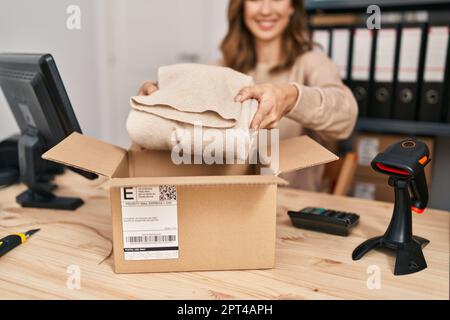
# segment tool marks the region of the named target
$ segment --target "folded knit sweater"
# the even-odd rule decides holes
[[[214,128],[223,138],[223,154],[231,151],[232,144],[226,144],[227,130],[230,137],[245,142],[245,150],[233,148],[236,159],[246,159],[248,151],[256,142],[256,134],[249,129],[252,119],[257,110],[258,104],[256,100],[248,100],[243,103],[234,102],[234,98],[243,87],[253,85],[253,79],[246,75],[225,67],[194,64],[179,64],[159,68],[158,75],[158,84],[159,90],[148,96],[136,96],[129,99],[132,109],[127,120],[127,130],[132,141],[136,144],[147,149],[166,150],[171,150],[176,146],[182,145],[190,148],[192,154],[202,153],[208,145],[213,134],[204,134]],[[194,147],[194,126],[202,126],[203,138],[202,148]]]

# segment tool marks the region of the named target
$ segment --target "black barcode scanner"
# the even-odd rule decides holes
[[[394,275],[410,274],[425,269],[427,265],[421,249],[430,241],[412,234],[412,211],[423,214],[428,202],[428,190],[424,170],[425,166],[431,161],[428,148],[425,143],[413,138],[409,138],[389,146],[384,152],[379,154],[372,160],[371,165],[374,170],[383,174],[389,175],[388,184],[395,189],[395,201],[392,219],[384,235],[370,239],[364,242],[355,249],[352,256],[353,260],[357,260],[370,250],[379,247],[384,247],[395,250],[397,254]]]
[[[395,176],[409,180],[410,191],[412,195],[411,204],[411,209],[418,213],[423,213],[428,201],[428,190],[424,171],[424,167],[430,162],[429,150],[426,144],[420,141],[410,138],[389,146],[384,152],[377,155],[373,160],[371,164],[372,168],[377,171],[391,176]]]

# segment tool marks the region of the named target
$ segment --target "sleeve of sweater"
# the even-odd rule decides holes
[[[299,58],[300,68],[304,68],[303,79],[294,79],[293,85],[297,86],[299,92],[299,96],[294,107],[286,116],[291,119],[300,123],[306,128],[313,130],[322,137],[328,140],[335,140],[346,139],[351,133],[353,129],[357,118],[358,110],[357,103],[350,89],[342,83],[337,66],[322,52],[313,51],[305,54]]]

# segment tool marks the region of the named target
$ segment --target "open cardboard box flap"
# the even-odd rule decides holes
[[[124,149],[75,132],[42,155],[42,158],[70,166],[99,174],[110,178],[113,177],[120,163],[128,152]]]
[[[99,174],[110,178],[114,178],[120,164],[127,155],[127,150],[75,132],[69,136],[44,154],[43,158],[49,160]],[[301,136],[280,141],[279,152],[279,167],[275,174],[287,172],[330,162],[338,159],[338,157],[307,136]],[[112,179],[104,185],[111,187],[127,185],[151,184],[153,180],[158,183],[181,185],[222,184],[286,184],[286,181],[276,176],[264,175],[250,175],[240,176],[235,175],[231,176],[218,176],[184,177],[180,179],[176,177],[133,177],[116,179]]]
[[[331,162],[339,159],[338,157],[315,141],[307,136],[305,135],[280,141],[279,154],[279,168],[276,174],[284,173],[296,170],[314,166]]]

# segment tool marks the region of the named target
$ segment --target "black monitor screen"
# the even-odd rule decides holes
[[[0,85],[20,129],[23,134],[29,131],[38,131],[45,143],[46,148],[52,147],[74,131],[81,132],[80,127],[76,118],[52,56],[48,54],[0,54]]]
[[[40,159],[41,154],[54,146],[75,131],[81,133],[80,127],[75,115],[53,58],[50,54],[24,54],[2,53],[0,57],[0,86],[21,131],[21,138],[19,142],[19,157],[21,165],[21,180],[30,186],[36,188],[36,176],[43,173],[46,162]],[[98,176],[78,169],[70,168],[89,179],[93,179]]]

